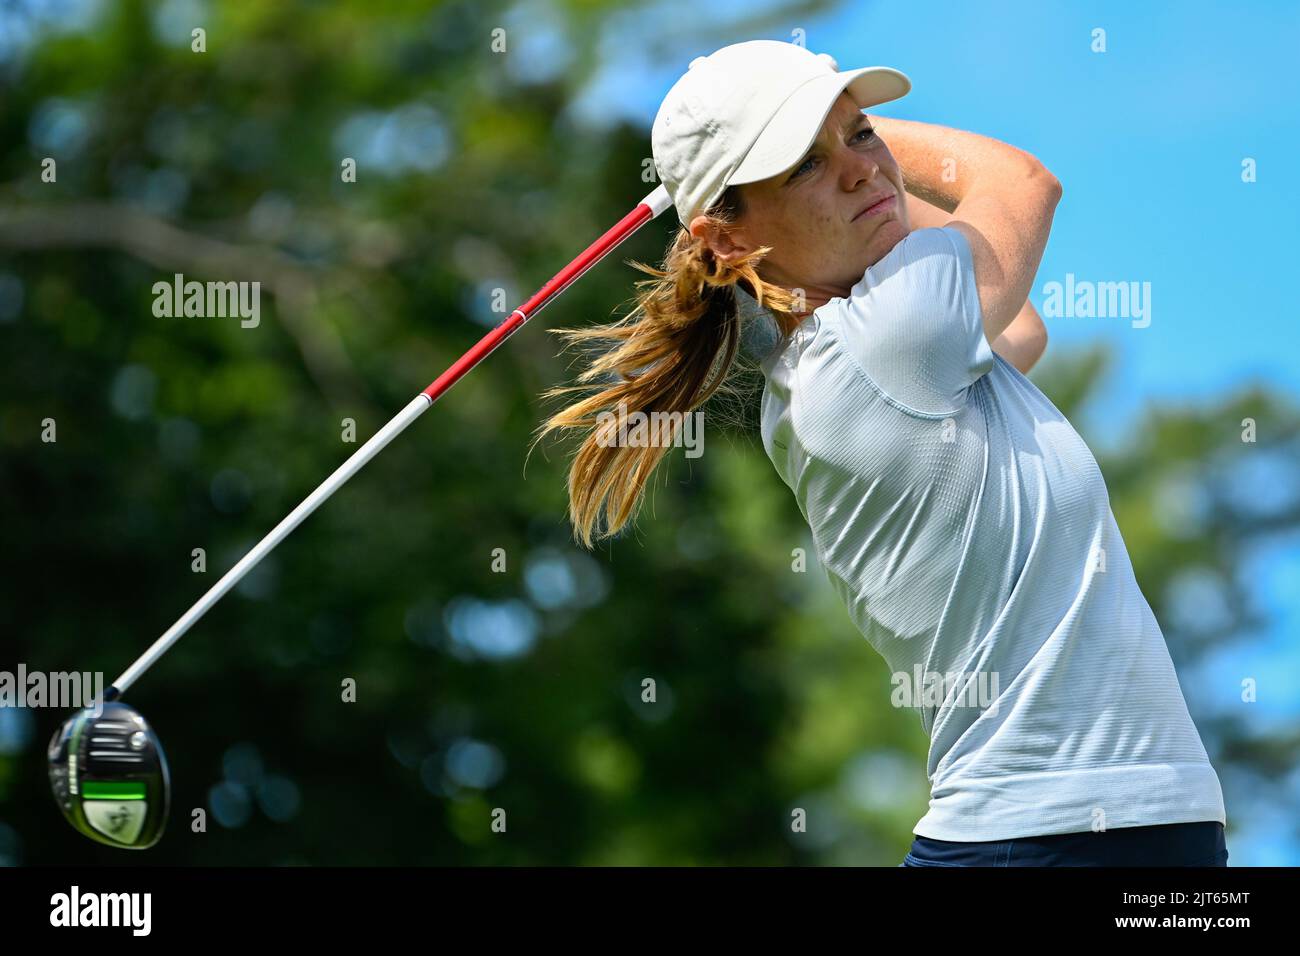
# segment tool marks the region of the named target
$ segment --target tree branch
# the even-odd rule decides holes
[[[109,202],[81,202],[55,206],[0,206],[0,248],[23,250],[100,247],[120,250],[159,269],[195,275],[258,281],[274,295],[285,330],[295,342],[309,375],[325,397],[336,406],[354,409],[371,405],[338,334],[330,325],[315,318],[323,286],[319,274],[277,249],[238,245],[189,232],[142,210]]]

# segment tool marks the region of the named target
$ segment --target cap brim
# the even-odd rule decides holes
[[[770,178],[787,170],[804,156],[815,140],[840,93],[848,92],[859,108],[863,109],[900,98],[910,92],[911,84],[906,75],[887,67],[868,67],[855,70],[827,74],[806,83],[787,99],[774,115],[740,164],[727,181],[732,185],[755,182]]]

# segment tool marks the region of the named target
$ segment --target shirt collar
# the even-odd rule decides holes
[[[741,352],[759,363],[770,357],[784,337],[771,309],[761,304],[738,283],[733,286],[741,322]]]

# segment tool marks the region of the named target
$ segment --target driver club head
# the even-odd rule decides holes
[[[73,827],[90,838],[113,847],[143,850],[154,845],[163,833],[168,812],[170,783],[166,759],[156,734],[139,713],[119,700],[105,703],[97,716],[93,708],[86,708],[69,717],[52,737],[48,749],[49,775],[56,802]]]

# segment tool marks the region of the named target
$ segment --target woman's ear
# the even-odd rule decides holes
[[[717,258],[725,262],[743,255],[748,249],[743,242],[734,233],[723,227],[715,220],[700,214],[692,220],[689,230],[692,236],[703,240]]]

